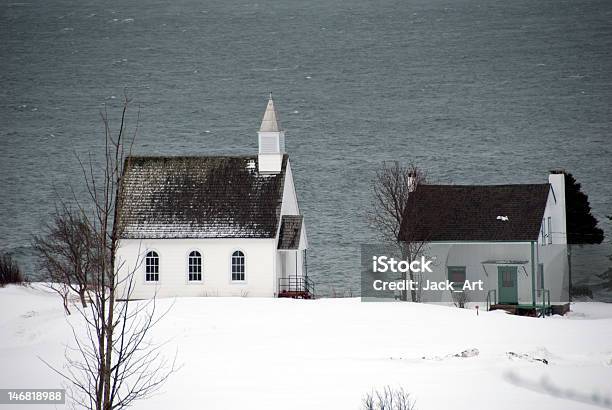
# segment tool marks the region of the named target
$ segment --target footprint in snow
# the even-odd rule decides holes
[[[474,357],[479,355],[479,350],[476,348],[471,348],[455,354],[449,354],[445,356],[441,357],[439,356],[429,357],[423,356],[422,359],[425,360],[435,360],[439,361],[450,358],[456,357],[465,358]]]
[[[549,361],[545,358],[538,358],[533,356],[529,354],[521,354],[513,352],[507,352],[506,354],[509,359],[511,360],[518,359],[525,360],[531,362],[541,362],[547,365],[549,364]]]

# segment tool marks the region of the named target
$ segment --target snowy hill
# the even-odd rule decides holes
[[[356,299],[325,299],[310,301],[246,298],[184,298],[158,300],[162,310],[174,303],[168,315],[154,332],[156,340],[169,342],[166,348],[170,357],[178,349],[178,361],[182,366],[157,396],[136,405],[135,409],[245,409],[359,409],[362,396],[373,388],[388,385],[402,387],[412,394],[419,410],[464,409],[593,409],[606,407],[583,403],[612,399],[612,305],[600,303],[577,303],[568,317],[528,318],[511,316],[501,312],[481,312],[430,305],[406,303],[363,303]],[[36,283],[31,287],[9,286],[0,290],[0,388],[58,388],[62,381],[38,357],[61,366],[65,343],[72,342],[60,299]],[[69,318],[77,328],[81,328],[77,314]],[[47,406],[36,405],[31,408],[42,409]]]

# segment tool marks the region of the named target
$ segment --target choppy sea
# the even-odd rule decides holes
[[[0,248],[14,253],[34,278],[29,242],[53,209],[56,197],[74,188],[77,194],[85,192],[75,156],[100,155],[103,141],[99,110],[107,109],[115,124],[124,92],[134,99],[130,126],[140,114],[136,151],[145,154],[230,154],[257,152],[256,134],[269,91],[273,91],[284,129],[310,241],[309,272],[323,292],[358,292],[359,244],[375,239],[375,232],[367,225],[364,213],[371,200],[372,177],[382,161],[392,159],[419,164],[433,181],[451,183],[512,183],[545,182],[549,168],[562,167],[573,173],[589,196],[591,205],[607,234],[606,244],[588,251],[575,275],[579,283],[610,266],[612,226],[604,217],[612,212],[612,3],[605,0],[262,0],[258,1],[132,0],[103,2],[83,0],[3,1],[0,7]]]

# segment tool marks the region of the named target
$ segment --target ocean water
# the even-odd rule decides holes
[[[256,152],[258,128],[269,91],[273,91],[286,136],[310,243],[309,272],[323,292],[358,291],[359,245],[377,237],[363,215],[370,203],[373,174],[384,159],[415,163],[427,171],[431,181],[451,183],[521,183],[546,181],[548,169],[560,166],[572,172],[589,195],[594,212],[610,238],[612,227],[603,217],[612,213],[612,3],[604,0],[363,0],[205,1],[185,0],[65,1],[2,0],[0,8],[0,248],[13,252],[35,277],[28,244],[53,209],[56,195],[85,194],[75,155],[100,157],[103,136],[99,113],[105,108],[116,125],[122,95],[133,97],[130,127],[140,115],[136,152],[144,154],[231,154]],[[610,240],[598,257],[605,264]],[[601,271],[602,267],[586,263],[587,270]]]

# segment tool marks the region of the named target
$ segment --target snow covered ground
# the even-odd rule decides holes
[[[482,312],[430,305],[406,303],[363,303],[356,299],[323,299],[311,301],[245,298],[184,298],[159,300],[160,309],[175,304],[154,333],[156,340],[169,342],[166,348],[170,357],[178,348],[178,361],[182,366],[157,396],[136,405],[136,409],[359,409],[362,395],[374,387],[401,386],[413,394],[419,410],[466,409],[591,409],[612,407],[612,304],[576,303],[568,317],[536,318],[515,317],[499,311]],[[32,287],[9,286],[0,290],[0,388],[61,388],[61,381],[38,357],[58,365],[62,363],[65,342],[70,344],[69,328],[58,297],[36,284]],[[468,349],[477,349],[479,354],[469,357],[453,356]],[[69,318],[78,326],[77,314]],[[42,409],[48,406],[35,405],[31,408]]]

